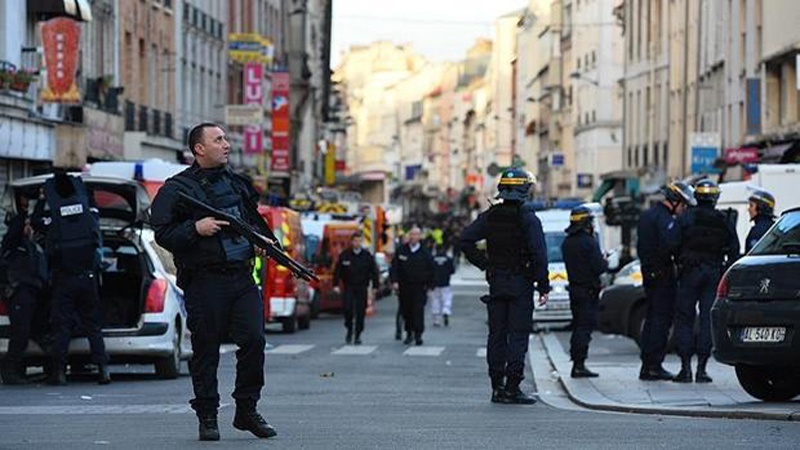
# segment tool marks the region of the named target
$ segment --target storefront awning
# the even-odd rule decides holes
[[[27,9],[28,13],[44,15],[48,18],[59,17],[68,17],[80,21],[88,22],[92,20],[91,6],[87,0],[27,0]]]
[[[784,155],[789,149],[795,145],[795,141],[791,142],[779,144],[765,149],[762,154],[760,162],[765,163],[777,163],[781,161]]]

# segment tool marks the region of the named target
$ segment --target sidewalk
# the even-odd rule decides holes
[[[574,379],[570,378],[571,363],[569,355],[555,333],[547,333],[531,337],[532,347],[536,339],[540,340],[552,369],[552,373],[535,373],[535,378],[555,376],[570,399],[581,406],[592,409],[634,413],[703,417],[800,421],[800,401],[777,403],[766,403],[749,396],[739,385],[732,367],[709,360],[708,372],[715,382],[706,384],[684,384],[667,381],[639,381],[638,376],[640,366],[638,348],[635,343],[627,338],[594,333],[587,366],[601,375],[596,379]],[[669,355],[665,363],[666,370],[675,371],[681,366],[677,356]],[[601,345],[603,340],[620,339],[613,342],[613,351]]]

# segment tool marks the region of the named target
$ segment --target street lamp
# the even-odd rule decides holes
[[[599,82],[595,80],[583,77],[581,73],[576,71],[577,72],[572,72],[569,76],[571,77],[570,78],[578,80],[579,79],[587,82],[595,86],[599,87]]]

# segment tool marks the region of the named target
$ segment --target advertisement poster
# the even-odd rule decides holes
[[[46,21],[41,28],[45,65],[47,73],[46,80],[46,85],[41,94],[41,101],[49,103],[55,103],[73,104],[81,102],[81,96],[76,84],[76,74],[80,36],[80,29],[78,24],[75,20],[61,17]]]
[[[243,74],[244,97],[243,100],[244,105],[250,105],[262,107],[264,99],[263,76],[263,64],[255,62],[245,63]],[[249,125],[244,128],[244,150],[245,154],[257,154],[262,153],[264,149],[263,136],[263,124],[259,123],[256,125]]]
[[[270,168],[272,172],[279,172],[288,173],[290,168],[290,160],[289,149],[290,141],[289,137],[290,129],[289,98],[289,76],[288,72],[274,72],[272,78],[273,82],[272,95],[272,152]]]

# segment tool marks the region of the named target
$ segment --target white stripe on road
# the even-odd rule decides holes
[[[416,346],[408,348],[402,355],[409,356],[438,356],[444,351],[445,347],[427,346]]]
[[[333,355],[367,355],[371,353],[378,348],[376,346],[362,345],[346,345],[332,352]]]
[[[314,345],[290,344],[284,344],[265,351],[265,353],[270,354],[286,354],[293,355],[305,352],[314,348]]]
[[[225,354],[234,352],[238,350],[238,346],[234,344],[222,344],[220,347],[220,354]]]
[[[476,357],[485,358],[487,354],[487,349],[484,347],[482,347],[478,349],[476,353]]]
[[[67,406],[63,405],[57,406],[18,406],[0,407],[0,415],[63,415],[86,414],[95,414],[99,415],[110,414],[184,414],[192,411],[190,407],[184,404],[174,405],[163,404],[161,405],[77,405]]]

